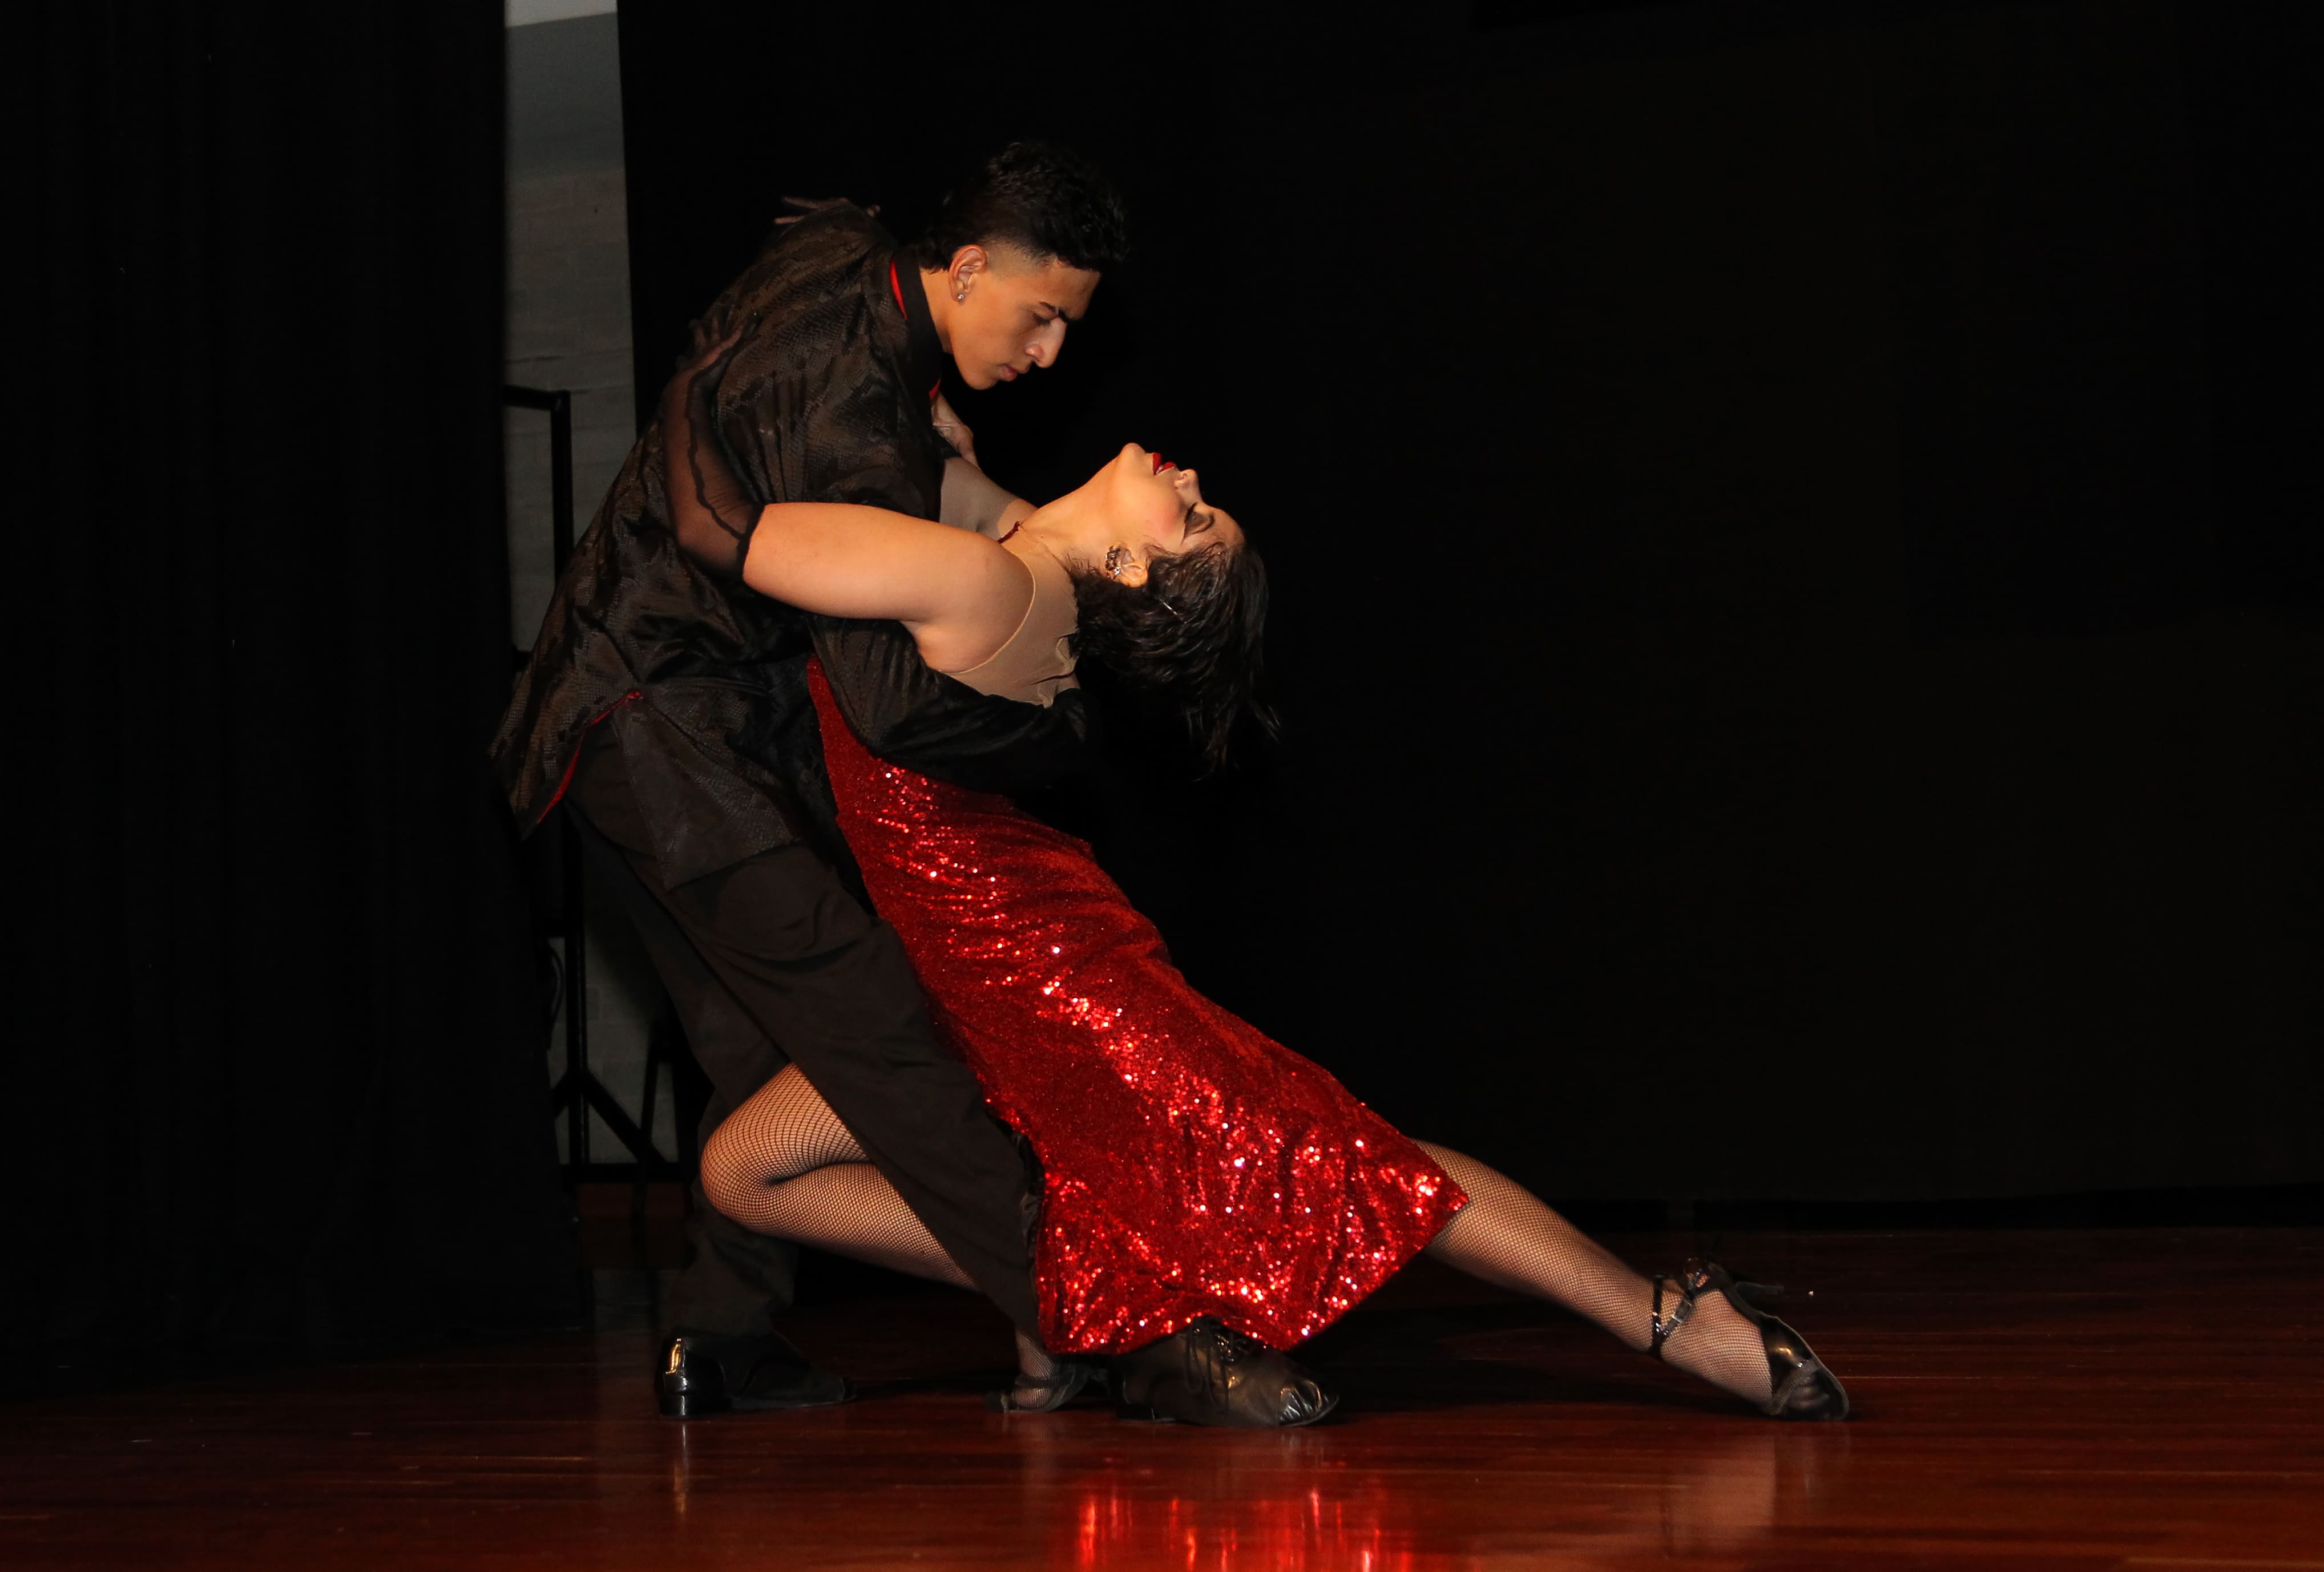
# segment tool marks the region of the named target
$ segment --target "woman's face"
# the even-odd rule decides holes
[[[1223,510],[1204,501],[1196,471],[1175,465],[1162,455],[1130,443],[1093,480],[1104,514],[1139,562],[1155,552],[1175,555],[1217,542],[1239,551],[1244,538],[1237,521]]]

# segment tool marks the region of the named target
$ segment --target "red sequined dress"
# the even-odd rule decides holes
[[[1279,1349],[1313,1336],[1378,1287],[1438,1232],[1467,1198],[1442,1169],[1323,1071],[1195,992],[1168,960],[1161,939],[1079,841],[1026,815],[1006,798],[945,784],[872,757],[848,729],[818,668],[809,674],[841,824],[880,915],[896,929],[917,969],[937,1025],[977,1073],[997,1114],[1028,1138],[1043,1165],[1045,1193],[1035,1256],[1044,1339],[1054,1352],[1122,1352],[1170,1334],[1205,1315]]]

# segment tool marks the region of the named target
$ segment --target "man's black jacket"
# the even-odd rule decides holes
[[[875,754],[973,788],[1010,791],[1056,778],[1078,759],[1089,714],[1076,693],[1047,709],[982,695],[927,667],[899,625],[811,617],[740,584],[741,540],[732,561],[696,560],[670,529],[659,418],[641,435],[560,582],[492,750],[519,822],[529,832],[561,797],[589,727],[613,726],[667,885],[681,884],[774,846],[803,840],[844,865],[805,665],[818,655],[848,722]],[[856,501],[936,519],[947,448],[928,418],[943,361],[915,264],[866,214],[839,207],[783,229],[703,319],[704,343],[739,336],[717,374],[715,427],[724,457],[755,501]]]

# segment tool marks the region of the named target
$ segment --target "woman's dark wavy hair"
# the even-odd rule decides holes
[[[1054,257],[1075,269],[1104,273],[1120,262],[1128,250],[1127,219],[1120,194],[1094,166],[1070,151],[1036,140],[1015,141],[973,169],[946,193],[930,226],[911,249],[925,267],[945,269],[961,246],[1008,243],[1037,258]]]
[[[1247,542],[1239,550],[1213,542],[1183,553],[1151,555],[1145,584],[1133,588],[1085,564],[1071,567],[1078,613],[1076,656],[1097,660],[1129,685],[1158,694],[1176,709],[1209,774],[1224,768],[1237,725],[1248,715],[1269,737],[1277,731],[1277,717],[1264,695],[1263,631],[1268,596],[1266,567]]]

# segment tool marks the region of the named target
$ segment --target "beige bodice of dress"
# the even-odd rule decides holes
[[[1034,592],[1020,624],[1001,648],[975,666],[945,674],[980,692],[1047,707],[1058,693],[1078,685],[1070,641],[1077,625],[1077,611],[1070,575],[1056,556],[1020,528],[1001,543],[1030,574]]]

